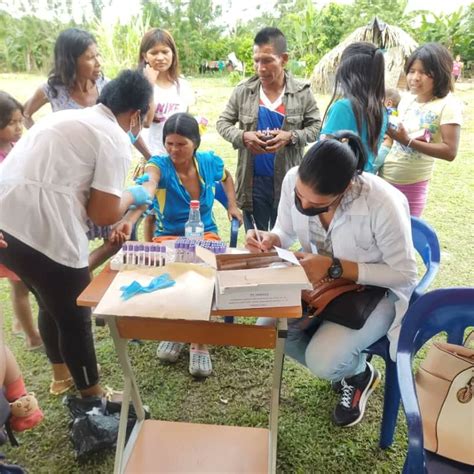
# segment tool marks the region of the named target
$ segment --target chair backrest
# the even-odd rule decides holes
[[[221,181],[215,181],[215,198],[226,210],[228,207],[228,200],[226,195]],[[231,220],[230,237],[230,246],[235,248],[237,244],[238,232],[240,225],[239,221],[235,218]]]
[[[412,295],[410,303],[412,303],[424,293],[432,282],[439,268],[440,260],[440,245],[436,234],[433,228],[426,222],[419,218],[411,217],[412,238],[414,247],[421,257],[426,268],[426,271],[424,275],[420,280]]]
[[[448,335],[448,342],[462,345],[465,329],[470,326],[474,326],[474,288],[450,288],[431,291],[419,297],[409,308],[403,320],[398,344],[397,357],[397,373],[401,396],[407,419],[409,443],[407,462],[410,467],[408,472],[424,472],[424,457],[422,427],[412,370],[412,364],[413,358],[423,344],[440,332],[446,331]]]
[[[228,200],[226,195],[221,181],[216,181],[215,184],[215,199],[219,202],[220,202],[222,206],[226,209],[227,209],[228,205]]]

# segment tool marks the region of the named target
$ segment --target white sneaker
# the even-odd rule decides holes
[[[157,354],[158,359],[172,363],[176,362],[184,346],[184,343],[167,341],[161,341],[158,346],[156,354]]]

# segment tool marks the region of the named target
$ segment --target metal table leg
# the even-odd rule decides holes
[[[269,460],[268,464],[270,474],[276,474],[278,428],[278,420],[281,385],[284,357],[284,348],[287,335],[287,320],[283,318],[279,318],[277,321],[277,341],[274,353],[274,362],[270,411],[270,432],[269,455]]]
[[[116,318],[112,317],[107,317],[107,322],[109,326],[111,335],[113,339],[117,354],[124,376],[124,388],[117,443],[114,468],[114,474],[121,474],[124,470],[136,439],[145,418],[145,413],[133,370],[128,355],[128,340],[120,337],[116,324]],[[137,416],[137,420],[126,447],[125,444],[129,407],[130,399],[132,402]]]

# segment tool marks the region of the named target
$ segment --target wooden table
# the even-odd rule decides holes
[[[261,317],[266,315],[277,319],[277,326],[260,326],[245,324],[227,324],[217,321],[194,321],[152,318],[108,316],[104,317],[109,327],[124,376],[124,389],[115,460],[114,473],[208,472],[275,473],[276,467],[279,401],[284,352],[284,344],[287,333],[287,318],[301,317],[301,307],[290,307],[231,310],[211,310],[211,316]],[[218,345],[274,349],[274,360],[270,412],[269,429],[145,420],[145,414],[134,373],[129,360],[127,348],[129,339],[162,340]],[[77,299],[78,305],[93,307],[97,305],[117,273],[107,266],[88,286]],[[126,445],[125,441],[129,404],[131,399],[137,415],[137,421]]]

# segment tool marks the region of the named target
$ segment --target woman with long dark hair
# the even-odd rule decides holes
[[[48,77],[47,83],[40,86],[33,95],[25,104],[24,108],[25,126],[29,129],[33,124],[32,116],[44,105],[49,102],[53,112],[68,109],[76,109],[95,105],[96,101],[107,81],[102,75],[100,57],[94,36],[86,31],[76,28],[70,28],[61,32],[56,41],[54,51],[54,66]]]
[[[367,360],[364,350],[387,333],[391,344],[390,351],[393,360],[396,353],[396,343],[401,321],[416,283],[417,271],[411,235],[411,228],[407,202],[403,195],[379,177],[363,172],[366,162],[364,147],[358,136],[346,131],[320,141],[307,152],[299,168],[292,168],[284,179],[276,224],[270,233],[260,231],[261,242],[257,240],[254,230],[248,231],[246,245],[253,252],[269,251],[273,246],[289,248],[298,240],[303,252],[296,253],[313,286],[323,280],[344,278],[363,285],[372,285],[387,289],[386,293],[380,292],[367,319],[359,330],[315,317],[309,327],[302,329],[299,320],[289,326],[286,353],[309,368],[314,375],[332,381],[341,398],[333,413],[333,421],[340,426],[352,426],[362,419],[368,398],[380,380],[380,374]],[[259,320],[262,325],[270,322]]]
[[[386,130],[388,122],[385,108],[383,104],[385,91],[384,62],[383,52],[372,43],[362,42],[357,42],[346,47],[341,56],[341,61],[336,73],[334,92],[324,117],[321,132],[321,137],[343,130],[351,130],[361,138],[368,159],[364,171],[373,172],[373,163]]]

